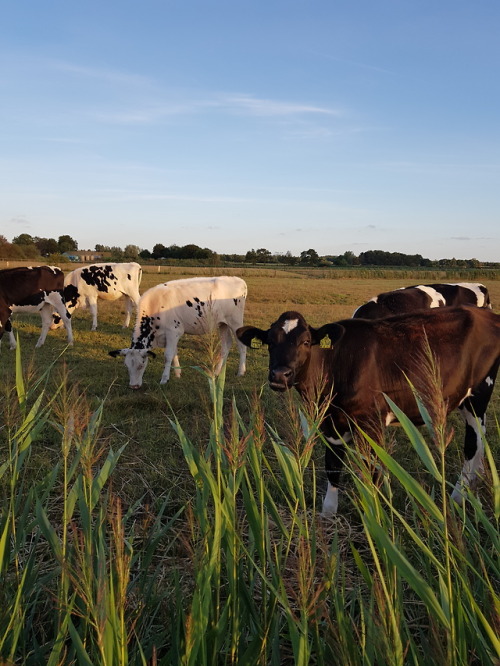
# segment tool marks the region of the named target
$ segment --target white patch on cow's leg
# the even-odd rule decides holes
[[[12,329],[8,332],[9,338],[9,344],[10,342],[9,349],[11,350],[15,350],[17,346],[17,344],[15,336]]]
[[[333,487],[328,481],[327,491],[323,501],[323,503],[321,515],[324,517],[328,517],[332,516],[336,514],[338,509],[338,488]]]
[[[298,319],[292,319],[290,320],[286,320],[283,324],[283,331],[287,334],[298,326]]]
[[[478,474],[481,474],[484,470],[484,445],[482,437],[486,430],[485,422],[485,418],[481,419],[476,418],[466,407],[461,407],[460,411],[466,422],[466,429],[469,428],[474,432],[476,448],[474,455],[470,459],[465,461],[461,474],[457,482],[451,495],[452,500],[459,504],[463,504],[465,497],[464,489],[472,486]]]
[[[492,386],[494,384],[494,380],[490,377],[486,377],[485,381],[488,386]]]
[[[326,517],[331,517],[337,513],[338,507],[338,488],[332,485],[332,483],[328,479],[327,490],[323,502],[321,516]],[[351,434],[347,431],[342,438],[338,439],[331,437],[326,437],[326,439],[331,445],[343,447],[351,438]],[[340,471],[341,461],[339,461],[335,464],[339,465],[338,471]],[[327,469],[327,474],[337,470]]]

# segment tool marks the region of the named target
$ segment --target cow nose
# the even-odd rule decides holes
[[[140,387],[140,385],[138,384],[134,385],[130,385],[130,388],[134,390],[138,390]]]
[[[272,385],[273,384],[288,386],[293,375],[293,371],[289,368],[285,367],[277,368],[271,370],[269,379]]]

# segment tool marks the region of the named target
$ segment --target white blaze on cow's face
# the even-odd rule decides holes
[[[297,327],[298,323],[298,319],[292,319],[288,320],[287,318],[283,324],[283,331],[287,334]]]
[[[133,389],[141,388],[144,372],[148,363],[148,351],[141,349],[123,349],[120,353],[124,358],[124,362],[129,374],[129,386]]]

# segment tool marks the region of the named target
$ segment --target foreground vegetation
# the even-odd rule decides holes
[[[162,361],[157,358],[147,370],[144,391],[129,391],[124,366],[106,355],[109,349],[128,346],[129,332],[121,330],[121,303],[99,307],[99,331],[91,334],[88,312],[75,313],[75,347],[67,349],[63,330],[51,332],[44,347],[35,351],[39,319],[16,319],[22,352],[10,352],[5,341],[1,350],[0,503],[0,663],[48,664],[497,664],[499,659],[499,546],[500,490],[494,462],[500,451],[497,387],[489,412],[487,472],[465,511],[448,504],[448,492],[461,467],[462,424],[455,418],[418,432],[410,426],[389,431],[384,451],[366,439],[360,454],[352,450],[338,519],[323,522],[316,513],[323,492],[323,443],[316,430],[322,407],[300,405],[293,394],[275,395],[265,385],[266,350],[249,352],[247,376],[235,379],[236,354],[231,354],[226,376],[212,380],[213,342],[184,337],[179,348],[184,377],[160,388]],[[355,307],[375,293],[403,285],[396,276],[382,280],[335,280],[305,273],[287,274],[248,271],[244,276],[249,286],[246,321],[266,325],[286,309],[300,309],[314,325],[349,316]],[[369,452],[375,450],[386,471],[379,487],[373,486]],[[188,275],[171,272],[145,274],[141,291],[161,280]],[[500,302],[500,283],[488,283],[494,304]]]
[[[290,406],[288,417],[293,437],[286,445],[265,418],[258,399],[250,405],[248,418],[242,418],[234,400],[225,410],[225,372],[216,380],[206,375],[210,397],[210,434],[205,442],[191,442],[177,417],[170,419],[192,477],[193,494],[189,502],[172,512],[172,488],[155,498],[144,495],[130,507],[123,504],[113,484],[124,448],[111,450],[99,436],[105,403],[91,413],[85,400],[63,382],[46,400],[47,374],[26,384],[18,349],[16,382],[7,405],[3,440],[7,456],[0,469],[2,504],[0,527],[0,651],[3,663],[44,664],[359,664],[494,664],[500,656],[497,598],[500,502],[500,487],[492,456],[488,447],[485,503],[470,495],[466,510],[449,505],[445,457],[449,434],[443,424],[429,424],[434,456],[421,434],[408,423],[403,427],[427,475],[421,484],[388,453],[365,437],[365,453],[372,448],[386,469],[381,485],[373,485],[370,457],[351,450],[348,470],[352,478],[350,518],[321,521],[309,483],[322,406],[310,406],[307,414]],[[60,460],[47,474],[33,480],[33,450],[46,424],[55,430]]]

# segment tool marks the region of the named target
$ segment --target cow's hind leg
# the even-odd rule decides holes
[[[220,354],[217,364],[215,368],[215,374],[218,375],[220,374],[222,367],[228,356],[232,345],[232,335],[229,327],[224,323],[219,324],[219,331],[221,343],[221,347]]]
[[[65,327],[67,336],[68,345],[73,345],[73,338],[71,316],[67,309],[62,292],[55,291],[50,293],[45,297],[46,303],[40,312],[42,319],[42,327],[47,324],[48,318],[45,311],[50,309],[51,304],[56,311],[58,317]],[[57,328],[54,324],[54,314],[52,311],[50,320],[48,323],[49,329]],[[38,340],[37,347],[44,343]]]
[[[97,329],[97,299],[88,299],[88,305],[92,318],[92,322],[91,331],[96,331]]]
[[[465,421],[465,433],[464,452],[465,462],[460,476],[451,495],[452,499],[459,504],[464,502],[464,489],[470,487],[478,476],[483,470],[484,447],[483,438],[486,428],[486,410],[493,391],[499,363],[496,362],[486,377],[474,390],[471,396],[465,399],[458,407]]]
[[[133,303],[132,299],[128,296],[124,294],[126,311],[125,319],[123,324],[123,328],[127,328],[129,326],[133,307]]]

